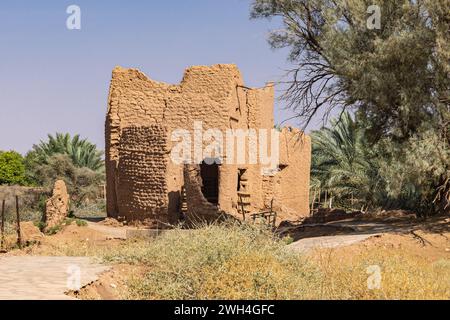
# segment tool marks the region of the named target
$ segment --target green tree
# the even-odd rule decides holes
[[[367,141],[363,123],[353,120],[349,113],[344,113],[340,120],[332,118],[330,127],[325,127],[311,133],[312,143],[312,165],[311,172],[313,189],[327,190],[333,197],[337,205],[347,208],[358,203],[362,206],[371,208],[380,207],[396,209],[401,208],[415,211],[420,216],[429,213],[435,214],[448,212],[449,197],[447,191],[449,187],[450,180],[441,180],[449,169],[450,161],[450,149],[438,135],[435,130],[423,128],[416,134],[403,143],[390,138],[381,140],[377,145],[370,145]]]
[[[27,155],[27,162],[30,163],[36,162],[43,163],[47,163],[49,158],[56,154],[64,154],[69,156],[75,166],[82,168],[85,167],[95,171],[102,171],[104,167],[103,152],[97,149],[96,145],[92,144],[86,139],[81,139],[79,135],[72,137],[67,132],[66,134],[56,133],[55,136],[48,134],[48,141],[42,141],[38,144],[33,146],[33,150]]]
[[[256,18],[280,17],[285,27],[271,33],[270,44],[275,48],[290,47],[289,59],[295,65],[289,73],[287,90],[284,97],[290,105],[307,124],[322,108],[328,111],[333,108],[355,108],[369,120],[370,128],[375,137],[390,135],[401,138],[415,132],[424,120],[438,120],[448,112],[450,76],[448,78],[450,47],[450,2],[446,0],[363,0],[359,1],[337,0],[257,0],[253,3],[251,17]],[[377,4],[381,10],[381,28],[373,30],[367,27],[368,7]]]
[[[340,120],[332,119],[330,127],[325,127],[311,133],[312,145],[312,166],[311,173],[313,182],[312,187],[327,191],[335,199],[335,203],[345,207],[355,206],[357,204],[366,207],[374,206],[380,203],[380,197],[383,184],[383,181],[378,172],[378,162],[375,155],[369,147],[364,135],[364,132],[351,117],[350,113],[344,113]]]
[[[378,152],[378,159],[386,162],[381,168],[388,168],[388,163],[395,164],[402,174],[400,188],[388,169],[384,170],[386,177],[386,190],[402,204],[405,196],[411,201],[409,207],[417,205],[424,210],[441,213],[450,211],[450,163],[445,161],[450,144],[450,31],[450,2],[446,0],[363,0],[359,1],[339,0],[254,0],[251,14],[252,18],[280,18],[284,27],[271,33],[270,44],[275,48],[290,48],[289,58],[293,66],[287,76],[285,98],[288,104],[307,125],[315,115],[322,113],[326,115],[334,108],[354,110],[368,143]],[[381,10],[381,28],[373,30],[367,27],[368,7],[376,4]],[[427,142],[434,141],[435,152],[428,154],[436,158],[424,164],[421,157],[427,157]],[[426,210],[422,203],[432,204]],[[421,183],[427,179],[426,187]]]
[[[96,199],[99,195],[100,185],[104,183],[104,176],[102,172],[95,171],[87,167],[79,167],[75,165],[69,155],[58,153],[49,157],[46,162],[36,165],[34,169],[34,176],[40,186],[41,185],[48,193],[50,193],[56,180],[61,179],[65,181],[72,201],[75,206],[77,206],[89,200],[91,201]]]
[[[385,181],[385,190],[391,206],[413,210],[420,215],[450,213],[450,181],[449,177],[450,167],[450,149],[445,139],[441,138],[436,130],[423,128],[405,142],[401,143],[388,139],[382,140],[377,146],[380,155],[380,174]]]
[[[38,145],[34,145],[32,150],[28,152],[25,158],[26,172],[26,179],[32,184],[44,187],[50,193],[56,179],[61,179],[65,181],[72,199],[72,203],[77,206],[89,200],[93,200],[97,198],[100,185],[104,183],[104,162],[102,157],[103,153],[97,149],[95,145],[91,143],[86,139],[80,139],[79,134],[72,137],[68,134],[62,134],[58,133],[54,136],[48,135],[48,141],[41,141]]]
[[[0,151],[0,184],[15,185],[25,185],[25,168],[23,156],[18,153],[14,151],[4,152]]]

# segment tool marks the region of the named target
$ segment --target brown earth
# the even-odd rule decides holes
[[[350,257],[366,251],[372,251],[379,248],[388,249],[394,249],[406,252],[415,256],[418,257],[427,259],[430,263],[444,258],[446,259],[450,259],[450,232],[438,233],[432,233],[421,231],[417,231],[412,234],[383,234],[379,236],[370,238],[363,242],[351,246],[338,248],[336,249],[336,253],[345,257]]]
[[[418,258],[425,259],[429,262],[433,262],[442,259],[450,259],[450,235],[448,219],[438,219],[433,223],[429,222],[428,226],[411,232],[399,232],[385,233],[369,238],[362,242],[356,244],[330,249],[316,249],[311,254],[312,257],[316,257],[325,253],[331,253],[350,263],[352,259],[362,254],[379,250],[398,251]]]
[[[98,223],[106,226],[119,227],[123,227],[124,225],[124,223],[119,221],[118,220],[113,218],[108,217]]]
[[[127,295],[127,282],[130,276],[138,277],[145,272],[143,267],[134,265],[120,264],[119,265],[115,265],[107,272],[101,275],[98,281],[86,286],[79,291],[75,292],[70,292],[69,295],[78,299],[85,300],[115,300],[126,299]]]
[[[384,231],[376,236],[355,244],[333,248],[317,248],[307,253],[313,261],[323,261],[352,266],[363,256],[376,254],[378,260],[398,254],[404,255],[423,265],[442,261],[447,262],[450,258],[450,218],[443,217],[421,221],[408,218],[378,217],[375,222],[356,219],[351,219],[307,226],[288,226],[292,229],[288,233],[295,239],[299,239],[323,236],[332,236],[349,235],[367,232],[375,226],[381,225]],[[22,250],[13,250],[5,255],[100,256],[102,252],[113,250],[124,244],[123,240],[111,239],[105,234],[89,227],[79,227],[74,223],[63,228],[58,234],[50,236],[43,235],[33,226],[29,223],[25,223],[23,230],[24,237],[36,240]],[[127,283],[131,277],[140,277],[145,271],[144,266],[121,264],[112,266],[111,270],[101,275],[98,281],[87,286],[78,292],[72,292],[71,296],[81,299],[127,299]]]
[[[109,239],[107,235],[87,227],[79,227],[75,223],[64,227],[61,231],[54,235],[43,235],[40,231],[38,240],[31,242],[21,250],[15,249],[8,252],[4,255],[30,255],[53,256],[63,255],[64,256],[87,256],[94,255],[100,250],[106,250],[120,244],[120,240]],[[16,240],[15,236],[10,236],[11,241]],[[38,236],[38,233],[35,233],[34,237]]]

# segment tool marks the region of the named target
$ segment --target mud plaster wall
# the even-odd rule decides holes
[[[169,161],[164,162],[165,168],[165,181],[160,183],[163,169],[159,168],[154,181],[146,180],[146,188],[156,188],[155,194],[161,195],[165,192],[164,200],[148,199],[140,195],[140,191],[126,191],[126,189],[134,189],[140,184],[134,181],[132,177],[142,162],[152,162],[150,153],[139,146],[134,157],[132,143],[126,141],[131,132],[138,135],[133,142],[139,145],[146,139],[136,131],[127,132],[127,127],[138,127],[153,128],[149,135],[156,134],[156,126],[164,129],[167,153],[175,145],[168,138],[174,129],[185,129],[192,132],[195,121],[203,121],[203,131],[212,128],[223,130],[230,128],[241,129],[256,128],[273,129],[273,111],[274,91],[272,83],[261,89],[252,89],[244,86],[241,74],[235,65],[215,65],[213,66],[197,66],[186,69],[183,79],[179,85],[172,85],[152,80],[136,69],[114,68],[110,89],[108,113],[105,126],[106,142],[107,200],[108,215],[113,217],[124,216],[128,219],[155,213],[155,208],[149,209],[156,204],[163,210],[168,211],[168,219],[176,219],[180,192],[184,183],[183,166]],[[267,191],[264,191],[263,178],[260,165],[237,164],[233,165],[222,164],[219,169],[219,205],[221,210],[237,215],[237,172],[239,168],[245,168],[249,177],[249,187],[252,194],[251,207],[254,212],[266,206]],[[308,199],[309,171],[310,164],[307,160],[304,164],[289,168],[293,172],[305,170],[300,176],[278,183],[280,190],[277,195],[289,189],[288,180],[295,180],[295,186],[300,186],[299,191],[282,198],[279,202],[285,201],[294,210],[301,209],[297,214],[306,215],[309,204],[299,205],[292,195],[299,195],[298,199]],[[310,150],[304,148],[297,152],[293,152],[286,161],[303,161],[310,157]],[[149,186],[157,183],[162,188]],[[130,192],[135,195],[130,198],[126,192]],[[205,147],[210,142],[204,142]],[[127,167],[128,162],[132,169]]]
[[[279,180],[278,193],[276,199],[278,199],[277,205],[284,214],[286,219],[292,220],[297,216],[305,216],[309,215],[309,191],[310,177],[311,155],[311,141],[309,136],[304,134],[299,129],[290,129],[284,128],[280,136],[280,158],[281,170],[277,175]]]
[[[166,175],[166,171],[168,159],[167,150],[167,133],[165,127],[158,125],[136,127],[133,126],[124,128],[121,135],[121,142],[119,148],[119,158],[117,172],[117,176],[116,193],[118,201],[118,211],[125,216],[132,216],[139,213],[139,219],[143,220],[148,219],[168,222],[167,210],[168,206]]]
[[[228,115],[233,106],[231,101],[232,93],[236,91],[236,83],[241,82],[240,75],[235,67],[227,65],[218,65],[213,67],[193,67],[187,70],[180,85],[171,85],[151,80],[139,71],[134,69],[124,69],[119,67],[114,69],[110,88],[109,107],[106,123],[106,160],[107,182],[107,209],[110,216],[116,217],[120,215],[129,216],[120,210],[116,191],[117,185],[118,165],[122,131],[129,126],[146,126],[154,124],[163,124],[166,128],[169,136],[172,131],[177,128],[192,130],[194,121],[203,121],[204,129],[213,128],[224,129],[230,124]],[[182,167],[169,161],[167,168],[167,191],[171,194],[178,193],[183,183]],[[172,145],[168,141],[167,149],[171,149]],[[176,206],[171,206],[172,211]]]

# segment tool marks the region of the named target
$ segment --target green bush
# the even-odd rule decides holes
[[[50,194],[56,180],[61,179],[65,182],[71,197],[71,203],[76,207],[78,207],[84,203],[97,199],[99,195],[100,190],[99,186],[103,184],[105,177],[103,173],[101,172],[94,171],[86,167],[81,168],[76,166],[68,155],[62,154],[55,154],[47,159],[46,163],[34,163],[32,169],[34,178],[38,185],[42,186],[48,194]]]
[[[0,152],[0,184],[15,185],[24,185],[26,181],[25,178],[25,169],[24,160],[22,156],[18,153],[14,151],[4,152]]]
[[[79,219],[76,219],[75,221],[77,226],[80,227],[85,227],[87,226],[87,222],[83,220]]]
[[[88,168],[94,171],[99,172],[104,171],[103,151],[97,149],[97,146],[93,144],[86,139],[81,139],[80,135],[71,136],[70,134],[56,133],[55,137],[49,133],[47,141],[41,141],[38,145],[33,145],[33,149],[26,155],[27,162],[31,164],[37,162],[41,164],[43,163],[47,163],[52,156],[59,154],[67,155],[75,166],[79,168]]]
[[[46,223],[42,221],[35,221],[34,224],[41,232],[43,232],[46,226]]]
[[[46,232],[47,235],[54,235],[60,231],[62,230],[62,226],[63,225],[60,224],[56,225],[48,229]]]

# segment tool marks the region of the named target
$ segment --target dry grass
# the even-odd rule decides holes
[[[284,241],[273,237],[272,233],[249,226],[230,225],[232,226],[208,226],[192,231],[177,230],[168,233],[152,242],[140,242],[130,243],[120,249],[108,253],[105,257],[107,261],[141,265],[145,266],[144,276],[132,276],[127,280],[128,292],[121,298],[136,299],[450,299],[450,260],[444,258],[433,262],[409,252],[403,252],[397,248],[373,248],[369,250],[361,250],[354,255],[340,254],[339,250],[322,250],[306,256],[301,256],[286,250]],[[367,281],[369,276],[367,268],[373,265],[379,266],[381,271],[381,289],[368,289]]]
[[[309,286],[309,281],[316,273],[301,257],[287,253],[284,249],[284,243],[271,235],[268,231],[246,226],[231,225],[226,227],[220,226],[206,226],[196,230],[175,230],[164,234],[154,242],[137,242],[121,250],[113,252],[106,256],[107,261],[126,263],[143,264],[148,268],[144,278],[129,279],[129,291],[127,298],[136,299],[229,299],[283,299],[291,297],[301,298]]]
[[[449,254],[445,249],[449,247],[448,237],[442,236],[443,242],[422,248],[412,237],[396,236],[394,245],[389,243],[389,238],[379,238],[371,243],[365,243],[343,248],[318,250],[302,256],[286,249],[286,241],[275,237],[271,232],[247,225],[220,225],[207,226],[194,230],[172,230],[153,240],[107,240],[104,235],[85,227],[79,227],[73,224],[54,236],[46,237],[42,244],[27,248],[22,254],[88,256],[101,257],[104,261],[138,270],[139,272],[120,273],[117,284],[117,298],[126,299],[450,299],[450,263]],[[381,288],[372,290],[368,289],[367,282],[369,275],[366,268],[373,265],[379,266],[381,271]],[[397,243],[397,238],[407,242]]]
[[[22,251],[17,250],[9,252],[12,255],[32,255],[55,256],[82,256],[101,257],[109,251],[114,250],[119,246],[128,246],[128,244],[118,240],[108,240],[106,236],[101,233],[84,226],[80,226],[76,224],[76,220],[69,219],[67,220],[72,224],[63,226],[61,231],[53,235],[46,235],[36,244],[26,247]]]
[[[450,260],[446,258],[433,262],[408,252],[403,252],[398,249],[377,248],[377,249],[363,252],[355,255],[351,258],[347,255],[340,255],[340,251],[326,250],[316,253],[313,259],[323,276],[320,283],[320,291],[317,298],[335,299],[450,299]],[[368,279],[371,275],[370,266],[377,266],[381,272],[381,281],[379,289],[368,289]]]

